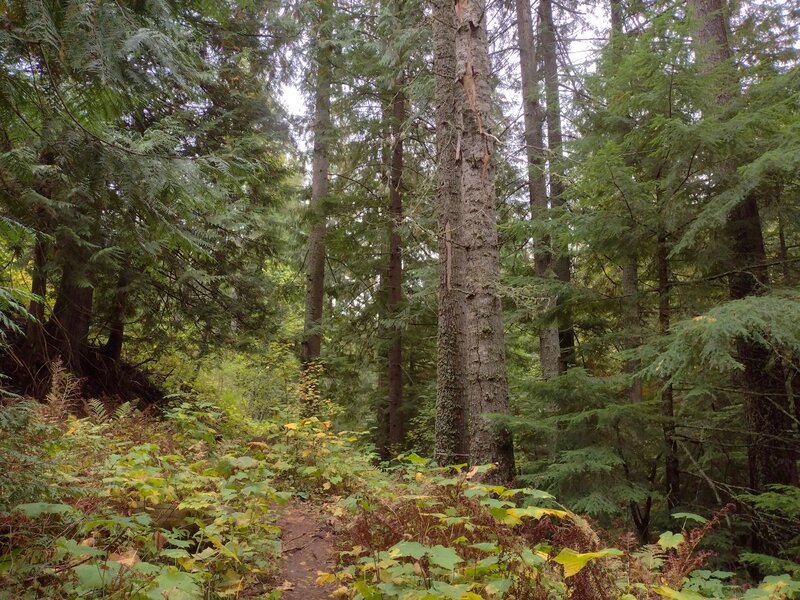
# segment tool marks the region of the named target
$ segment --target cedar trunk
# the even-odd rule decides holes
[[[321,331],[323,307],[324,279],[326,256],[325,240],[326,234],[326,226],[324,202],[328,194],[329,180],[329,140],[331,128],[330,114],[331,108],[331,52],[323,34],[316,55],[316,79],[314,121],[313,128],[314,137],[312,163],[312,191],[309,209],[312,220],[312,227],[309,239],[306,260],[306,289],[304,319],[304,329],[301,348],[301,361],[304,368],[319,359],[321,349]],[[321,15],[320,34],[326,31],[327,12],[323,10]]]
[[[405,97],[400,87],[400,81],[392,103],[392,151],[389,193],[390,202],[389,211],[390,216],[389,257],[387,284],[387,306],[389,315],[392,320],[390,339],[387,355],[388,379],[388,443],[390,448],[395,448],[401,445],[404,437],[402,356],[402,337],[400,325],[396,321],[401,308],[402,298],[402,251],[400,229],[403,217],[402,202],[403,147],[401,126],[405,118]]]

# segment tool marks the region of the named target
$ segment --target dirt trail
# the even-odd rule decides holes
[[[282,531],[281,537],[282,543],[282,600],[325,600],[334,589],[331,585],[317,587],[316,582],[319,571],[328,572],[333,571],[334,549],[334,534],[323,513],[312,505],[295,501],[283,508],[277,522]]]

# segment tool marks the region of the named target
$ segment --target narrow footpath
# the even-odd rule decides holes
[[[282,530],[281,539],[283,545],[281,574],[282,578],[281,593],[282,600],[325,600],[335,588],[329,584],[321,587],[316,585],[319,572],[331,572],[334,567],[334,533],[325,516],[317,507],[307,503],[295,501],[287,505],[282,511],[277,523]]]

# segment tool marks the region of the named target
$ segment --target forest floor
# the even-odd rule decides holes
[[[42,598],[126,600],[180,600],[246,598],[265,600],[509,600],[637,600],[718,598],[744,600],[800,599],[800,583],[785,575],[766,578],[760,587],[727,581],[734,573],[701,569],[709,555],[697,545],[720,522],[719,514],[700,525],[662,534],[656,543],[640,546],[626,542],[622,532],[597,531],[542,490],[506,487],[488,482],[492,466],[441,468],[412,452],[378,468],[361,434],[334,430],[332,422],[315,417],[284,422],[257,421],[206,400],[175,403],[158,419],[122,405],[110,413],[101,402],[87,401],[81,419],[68,414],[69,397],[50,395],[50,404],[14,403],[0,410],[0,556],[0,600],[38,600]]]
[[[281,598],[287,600],[322,600],[328,598],[334,587],[329,583],[321,586],[316,584],[320,573],[327,573],[335,569],[334,550],[336,538],[333,527],[323,511],[316,505],[305,502],[293,501],[279,510],[277,524],[281,529],[282,552],[281,561]]]

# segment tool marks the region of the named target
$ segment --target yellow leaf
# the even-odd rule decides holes
[[[335,574],[318,571],[317,572],[316,586],[323,586],[327,584],[333,583],[337,580]]]
[[[344,586],[340,586],[329,595],[334,598],[348,598],[350,595],[348,588]]]
[[[419,482],[420,481],[422,481],[424,477],[422,473],[421,472],[417,472],[415,475],[415,480]]]
[[[284,428],[288,430],[297,430],[298,428],[298,424],[296,423],[288,423],[284,425]]]

